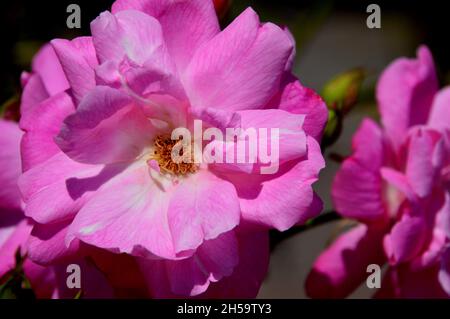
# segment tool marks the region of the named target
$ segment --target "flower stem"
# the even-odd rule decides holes
[[[315,218],[308,221],[303,225],[295,226],[283,232],[275,230],[271,230],[269,234],[270,238],[270,251],[272,251],[282,242],[286,239],[290,238],[295,235],[301,233],[305,231],[330,222],[342,219],[342,218],[338,213],[334,211],[330,211],[322,214]]]

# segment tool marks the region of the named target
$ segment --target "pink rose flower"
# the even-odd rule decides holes
[[[450,293],[448,276],[449,266],[449,253],[444,253],[449,241],[450,202],[449,186],[450,176],[450,88],[438,89],[438,83],[431,54],[426,47],[419,47],[416,59],[401,58],[393,62],[382,74],[377,87],[377,99],[381,115],[382,129],[370,119],[365,119],[353,138],[353,154],[344,161],[334,180],[332,195],[336,210],[344,217],[358,220],[361,224],[342,235],[318,257],[306,282],[307,293],[312,297],[323,297],[342,298],[347,296],[369,277],[366,269],[369,264],[383,265],[386,261],[389,266],[376,297],[393,298],[445,297]]]
[[[327,118],[326,106],[317,94],[305,87],[290,73],[296,47],[289,32],[271,23],[261,23],[253,10],[247,9],[224,30],[220,30],[212,1],[119,0],[114,3],[111,12],[104,12],[91,23],[92,37],[81,37],[71,41],[57,39],[34,59],[34,74],[24,76],[25,87],[23,95],[21,127],[25,132],[22,142],[22,157],[24,172],[19,182],[25,205],[25,214],[35,222],[29,243],[29,256],[34,262],[53,265],[73,256],[87,256],[105,273],[115,292],[136,289],[140,278],[122,278],[142,276],[150,297],[190,296],[247,298],[256,296],[268,266],[268,229],[285,230],[318,214],[323,206],[311,187],[324,165],[319,143]],[[280,166],[277,173],[265,176],[260,173],[261,162],[249,164],[231,163],[175,165],[166,155],[173,145],[166,141],[172,129],[182,126],[190,129],[195,119],[203,121],[204,125],[221,128],[280,128]],[[122,268],[117,264],[114,255],[124,259]],[[257,136],[264,143],[268,138]]]
[[[68,275],[67,266],[71,264],[78,264],[82,271],[81,278],[82,298],[139,297],[148,295],[142,276],[134,259],[130,257],[111,253],[82,243],[77,243],[67,247],[64,242],[64,237],[67,223],[42,224],[36,223],[32,218],[19,224],[27,231],[22,231],[19,239],[16,235],[14,244],[9,252],[10,256],[7,268],[12,269],[14,262],[12,253],[20,245],[25,256],[26,253],[25,271],[28,277],[27,264],[29,263],[44,270],[50,279],[48,293],[43,294],[38,291],[37,297],[46,298],[73,298],[78,294],[79,289],[67,287],[66,282]],[[59,152],[51,137],[57,134],[59,126],[64,118],[64,112],[57,107],[63,108],[65,104],[58,104],[58,99],[65,96],[64,92],[69,88],[67,80],[53,48],[49,45],[45,45],[36,55],[33,60],[31,73],[24,72],[22,78],[23,92],[21,102],[21,111],[22,115],[20,124],[25,133],[16,140],[16,148],[29,149],[27,145],[41,145],[42,149],[34,148],[35,153],[22,152],[22,162],[23,170],[27,171],[45,160],[49,153]],[[44,107],[50,107],[48,103],[56,103],[57,109],[47,111]],[[17,160],[19,161],[17,179],[20,174],[20,153],[17,151]],[[18,197],[20,201],[20,194],[16,185]],[[122,269],[128,269],[129,273],[124,273]],[[35,290],[40,288],[33,285]]]

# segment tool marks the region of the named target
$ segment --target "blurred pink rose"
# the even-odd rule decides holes
[[[342,235],[318,257],[306,282],[307,293],[312,297],[328,297],[339,298],[346,297],[367,278],[366,268],[370,264],[383,264],[388,261],[389,267],[376,297],[391,298],[446,297],[450,290],[448,277],[449,265],[449,253],[444,254],[449,241],[448,223],[450,219],[450,196],[449,192],[450,168],[450,88],[438,89],[438,83],[431,54],[426,47],[419,47],[416,59],[401,58],[393,62],[382,74],[377,87],[377,97],[382,123],[382,129],[370,119],[364,120],[353,139],[353,154],[345,160],[335,178],[332,190],[332,194],[336,210],[344,217],[358,220],[361,224]]]
[[[18,250],[24,259],[23,270],[37,298],[73,298],[79,290],[70,290],[66,285],[67,272],[65,267],[71,263],[76,263],[83,268],[82,281],[84,297],[103,297],[112,296],[112,290],[103,274],[98,271],[89,261],[80,257],[68,259],[65,263],[60,263],[50,266],[37,264],[27,257],[30,252],[29,241],[33,226],[33,221],[26,218],[22,210],[21,198],[17,182],[21,173],[20,152],[20,141],[23,134],[16,123],[0,119],[0,147],[2,151],[0,155],[0,165],[2,169],[0,176],[0,185],[2,185],[0,193],[0,278],[7,281],[12,271],[16,266],[15,254]]]
[[[21,198],[17,185],[17,181],[21,173],[20,154],[20,141],[22,133],[16,123],[0,119],[0,147],[1,151],[0,156],[0,165],[2,169],[0,173],[0,254],[0,278],[6,278],[9,272],[15,268],[15,258],[16,252],[19,248],[23,257],[26,253],[24,245],[29,235],[32,226],[26,219],[21,209]],[[46,269],[26,259],[23,269],[30,282],[36,296],[42,298],[47,298],[52,295],[55,285],[54,272],[50,269]]]
[[[113,3],[112,12],[104,12],[91,23],[92,37],[83,37],[72,40],[55,40],[35,57],[32,74],[25,74],[20,126],[25,132],[22,142],[22,157],[24,172],[19,182],[25,205],[25,214],[35,221],[29,244],[29,257],[35,262],[52,265],[75,255],[89,256],[107,276],[115,292],[136,288],[142,275],[150,296],[255,297],[268,266],[268,228],[285,230],[318,214],[322,204],[311,187],[324,163],[318,142],[327,119],[327,110],[320,97],[300,84],[290,72],[295,54],[295,44],[289,32],[270,23],[261,23],[253,10],[247,9],[224,30],[220,31],[212,0],[194,1],[123,0]],[[174,168],[155,156],[161,137],[180,125],[190,128],[194,118],[217,127],[275,127],[281,130],[280,169],[275,175],[261,175],[256,167],[226,164],[191,166],[184,170]],[[123,268],[111,267],[116,255],[124,258]]]

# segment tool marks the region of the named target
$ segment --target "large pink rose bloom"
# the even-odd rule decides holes
[[[215,297],[255,297],[269,265],[267,229],[285,230],[320,213],[321,203],[311,187],[324,163],[318,142],[327,119],[326,107],[318,95],[301,85],[290,72],[295,52],[293,39],[288,31],[270,23],[261,23],[253,10],[247,9],[224,30],[220,31],[212,1],[133,1],[115,1],[111,12],[104,12],[91,23],[92,37],[51,41],[52,49],[46,60],[39,63],[34,80],[29,79],[24,91],[21,126],[26,132],[22,141],[23,174],[19,182],[25,203],[25,214],[35,221],[29,249],[30,258],[40,263],[51,264],[87,246],[130,257],[138,266],[150,295],[154,297],[192,296]],[[172,145],[163,142],[175,127],[191,128],[194,119],[202,119],[204,127],[233,128],[280,128],[280,166],[277,174],[260,174],[261,163],[197,164],[178,166],[158,154],[169,151]],[[50,73],[54,79],[46,85],[41,78]],[[135,270],[123,267],[120,271],[126,275]]]
[[[426,47],[419,47],[416,60],[403,58],[394,61],[383,73],[377,86],[377,97],[382,123],[382,129],[370,119],[364,120],[353,139],[353,154],[345,160],[334,181],[332,194],[336,210],[344,217],[358,220],[361,224],[342,235],[318,257],[306,282],[307,291],[311,297],[346,297],[370,275],[366,271],[368,264],[382,265],[387,262],[389,267],[376,297],[393,298],[446,297],[450,292],[450,254],[445,251],[449,243],[450,201],[450,88],[439,89],[431,53]]]

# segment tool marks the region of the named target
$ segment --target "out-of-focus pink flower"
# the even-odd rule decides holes
[[[7,280],[16,265],[16,254],[18,250],[24,259],[23,268],[25,275],[30,282],[32,290],[38,298],[56,298],[61,297],[70,298],[75,296],[79,290],[71,290],[66,285],[67,272],[65,267],[70,263],[76,263],[83,268],[82,284],[84,288],[82,292],[84,297],[97,297],[108,296],[105,292],[109,291],[112,297],[112,291],[103,274],[98,271],[89,261],[79,258],[73,259],[64,264],[56,264],[52,266],[40,265],[28,258],[29,249],[28,242],[33,226],[33,222],[26,218],[22,210],[21,198],[17,182],[21,173],[20,152],[20,141],[23,134],[16,122],[0,120],[0,147],[2,151],[0,155],[0,165],[2,169],[0,176],[0,185],[2,185],[0,193],[0,278]]]
[[[255,297],[268,266],[267,229],[285,230],[320,213],[321,203],[311,187],[324,163],[318,142],[327,119],[326,107],[320,97],[302,85],[290,72],[295,52],[293,39],[288,31],[270,23],[261,23],[253,10],[247,9],[224,30],[220,31],[212,0],[176,1],[145,1],[121,0],[114,3],[111,12],[104,12],[91,23],[92,37],[83,37],[72,40],[53,40],[45,56],[42,52],[35,59],[33,75],[24,75],[25,88],[23,97],[21,127],[25,132],[22,142],[23,173],[19,183],[25,203],[25,214],[35,221],[29,247],[29,258],[43,264],[52,264],[79,252],[85,246],[125,256],[139,267],[151,296]],[[280,169],[275,175],[261,175],[258,165],[221,164],[192,166],[179,170],[154,155],[161,148],[159,141],[177,127],[192,128],[193,119],[199,119],[211,126],[222,128],[231,127],[280,128]]]
[[[31,225],[25,218],[21,209],[21,197],[17,185],[17,181],[21,173],[20,154],[20,141],[22,133],[16,123],[0,119],[0,146],[1,150],[0,157],[0,165],[2,169],[0,173],[0,254],[0,278],[5,276],[16,267],[15,260],[16,251],[20,249],[23,256],[25,253],[23,246],[31,230]],[[52,271],[35,264],[30,261],[26,261],[23,266],[24,271],[29,280],[36,295],[43,298],[51,296],[55,285]]]
[[[450,294],[448,277],[449,265],[448,253],[443,254],[449,241],[447,224],[450,220],[449,170],[450,160],[450,88],[439,89],[431,53],[426,47],[419,47],[416,60],[403,58],[394,61],[383,73],[377,86],[377,98],[382,120],[382,129],[370,119],[364,120],[353,139],[353,154],[345,160],[334,181],[332,195],[336,209],[342,216],[358,220],[361,224],[338,238],[316,261],[306,283],[307,292],[312,297],[330,297],[339,298],[347,296],[367,278],[366,268],[370,264],[383,264],[388,261],[389,267],[376,297],[390,298],[447,297],[444,289]]]

